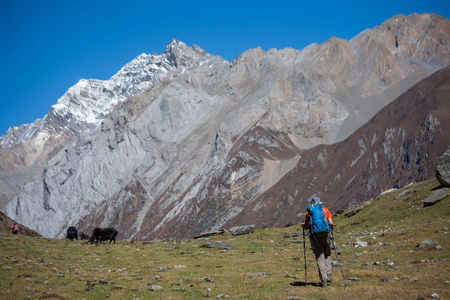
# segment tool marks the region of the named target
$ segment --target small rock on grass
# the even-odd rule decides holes
[[[150,289],[150,291],[157,291],[162,290],[162,287],[158,285],[152,285]]]
[[[264,277],[268,277],[271,275],[269,274],[268,274],[264,272],[262,273],[256,273],[249,275],[249,278]]]
[[[347,280],[352,281],[359,281],[359,278],[357,277],[346,277]]]

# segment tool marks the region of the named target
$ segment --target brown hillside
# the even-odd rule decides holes
[[[0,211],[0,233],[11,234],[11,228],[15,222],[4,214],[4,213]],[[27,227],[23,225],[19,224],[18,223],[19,228],[18,235],[28,236],[33,237],[40,237],[41,235]]]

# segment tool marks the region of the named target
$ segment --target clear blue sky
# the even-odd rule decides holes
[[[4,134],[9,127],[29,123],[46,115],[52,105],[73,85],[80,79],[108,79],[124,65],[142,53],[162,53],[170,40],[175,38],[191,46],[196,44],[212,54],[221,56],[230,62],[247,49],[259,47],[263,49],[292,47],[300,50],[314,42],[321,43],[334,36],[348,40],[367,28],[373,28],[394,15],[429,12],[435,12],[450,19],[450,6],[447,1],[440,0],[378,1],[284,1],[206,0],[166,1],[64,0],[0,0],[0,135]]]

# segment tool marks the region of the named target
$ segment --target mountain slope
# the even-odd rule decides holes
[[[418,182],[434,178],[439,157],[445,152],[450,142],[448,135],[450,131],[450,67],[446,67],[420,82],[377,113],[371,120],[342,142],[331,145],[321,145],[301,153],[301,158],[293,169],[252,204],[247,206],[241,214],[229,224],[248,222],[258,223],[262,226],[270,225],[281,226],[298,218],[297,214],[302,211],[311,196],[318,195],[332,211],[351,207],[388,189],[402,187],[412,182]]]
[[[15,224],[19,225],[19,230],[17,234],[18,235],[22,235],[32,237],[40,237],[41,235],[27,227],[21,224],[19,224],[12,220],[2,212],[0,212],[0,234],[11,234],[11,227]]]
[[[282,203],[266,200],[274,185],[292,177],[292,168],[299,164],[299,169],[317,162],[315,157],[304,161],[317,145],[343,139],[364,123],[386,104],[414,83],[450,62],[448,43],[450,21],[437,15],[397,16],[349,41],[333,38],[320,45],[314,44],[300,51],[289,49],[264,51],[260,49],[248,50],[230,63],[206,53],[197,46],[189,47],[179,41],[173,40],[162,55],[142,55],[126,66],[108,82],[84,81],[67,92],[38,125],[14,129],[0,141],[0,157],[5,163],[0,179],[9,190],[2,194],[8,215],[47,236],[62,236],[66,227],[75,224],[85,232],[97,226],[114,226],[120,228],[120,238],[145,239],[166,236],[191,236],[206,229],[216,228],[243,220],[243,213],[253,210],[252,215],[263,216],[273,203],[273,216],[257,219],[258,226],[274,225],[285,214],[296,213],[300,195],[306,199],[312,191],[291,189]],[[330,165],[327,184],[344,173],[337,165],[339,157],[327,162],[328,153],[358,151],[351,142],[335,150],[333,145],[318,159]],[[383,189],[386,181],[376,179],[384,171],[372,168],[370,172],[374,194]],[[354,200],[356,204],[362,199],[334,201],[333,208],[345,207]],[[312,183],[308,174],[292,183],[307,186]],[[336,188],[336,199],[346,194]],[[24,176],[15,177],[22,169]],[[30,173],[31,165],[38,170]],[[367,149],[367,140],[361,140]],[[49,135],[41,141],[35,139]],[[432,169],[432,162],[425,167]],[[46,130],[54,127],[54,133]]]
[[[114,110],[116,105],[131,97],[149,89],[164,79],[175,77],[187,68],[198,66],[208,60],[219,64],[225,61],[219,57],[214,57],[197,46],[189,47],[176,40],[172,40],[167,46],[165,51],[162,55],[150,54],[142,54],[126,65],[108,80],[81,80],[67,91],[50,110],[47,115],[31,124],[10,128],[4,136],[0,137],[0,190],[3,195],[0,207],[6,203],[15,194],[15,189],[34,176],[42,171],[48,160],[80,134],[87,134],[97,131],[105,117]]]

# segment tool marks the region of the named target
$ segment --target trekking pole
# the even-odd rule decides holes
[[[338,262],[344,281],[345,287],[348,287],[346,281],[346,279],[344,275],[343,270],[341,266],[340,262],[336,249],[336,244],[334,242],[333,236],[330,232],[330,237],[332,242],[336,257],[337,257]]]
[[[305,285],[307,285],[307,272],[306,255],[306,248],[305,244],[306,246],[305,237],[305,231],[303,227],[303,240],[304,250],[304,254],[305,270]]]

